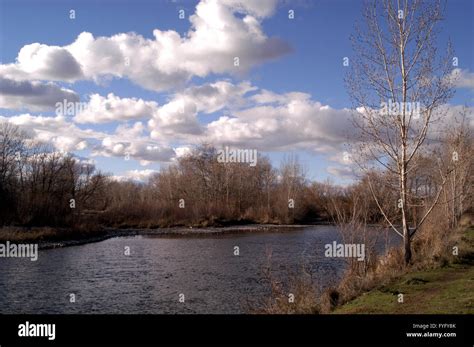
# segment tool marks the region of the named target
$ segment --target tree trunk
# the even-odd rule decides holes
[[[402,226],[403,230],[404,250],[404,255],[405,265],[408,265],[410,263],[412,255],[411,248],[411,242],[410,231],[408,227],[407,216],[407,175],[406,152],[406,147],[403,142],[402,159],[400,177],[400,185],[402,205]]]
[[[404,255],[405,265],[406,265],[410,264],[412,255],[411,248],[411,241],[409,233],[405,234],[405,230],[404,233]]]

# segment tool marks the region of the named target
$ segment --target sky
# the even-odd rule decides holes
[[[50,1],[0,0],[0,120],[17,124],[38,140],[49,143],[56,149],[95,163],[96,167],[117,177],[144,180],[162,167],[168,165],[200,143],[254,149],[269,157],[276,167],[288,155],[297,155],[305,168],[309,179],[322,181],[329,178],[339,184],[351,179],[351,170],[343,159],[353,126],[350,119],[351,102],[344,85],[344,77],[347,71],[342,59],[353,54],[349,38],[361,17],[363,1],[353,0],[203,0],[199,1],[163,0],[114,0]],[[457,68],[460,76],[451,105],[474,105],[474,2],[470,0],[449,0],[439,38],[442,47],[451,39],[459,64]],[[72,112],[59,112],[57,102],[64,101],[80,106]],[[294,18],[289,18],[289,11],[294,11]]]

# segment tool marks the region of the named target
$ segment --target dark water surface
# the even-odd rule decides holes
[[[340,258],[328,258],[324,256],[324,245],[340,239],[335,226],[313,226],[303,229],[287,231],[257,232],[200,237],[157,237],[147,236],[121,237],[78,246],[44,250],[40,250],[38,259],[35,263],[28,259],[12,258],[0,258],[0,313],[244,313],[248,308],[247,300],[255,301],[267,297],[268,283],[262,276],[262,271],[268,262],[270,252],[272,268],[276,276],[283,281],[287,280],[305,264],[321,284],[326,284],[337,279],[344,269],[344,260]],[[75,293],[76,303],[70,303],[70,293]],[[130,256],[123,255],[125,247],[130,247]],[[239,256],[234,255],[234,246],[239,246]],[[180,303],[178,299],[182,292],[186,302]]]

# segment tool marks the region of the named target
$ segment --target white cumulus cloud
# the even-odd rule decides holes
[[[68,102],[75,102],[79,101],[79,95],[73,91],[59,86],[51,82],[45,83],[38,81],[30,81],[26,80],[20,81],[5,78],[0,75],[0,108],[25,110],[32,111],[44,111],[54,109],[56,103],[65,100]]]
[[[77,123],[103,123],[117,121],[121,121],[136,120],[149,117],[155,112],[158,107],[157,103],[153,101],[144,101],[143,99],[135,98],[121,98],[110,92],[106,97],[104,97],[98,94],[92,94],[87,105],[74,119]]]
[[[122,33],[107,37],[95,37],[89,32],[82,32],[72,44],[63,47],[34,43],[24,46],[19,53],[16,62],[0,66],[0,73],[9,78],[19,80],[30,79],[71,82],[84,79],[98,81],[107,77],[127,78],[146,89],[161,91],[181,86],[195,76],[204,77],[210,74],[238,74],[264,62],[278,57],[290,51],[288,44],[277,38],[268,36],[262,31],[261,20],[273,13],[277,1],[269,0],[254,2],[231,0],[203,0],[198,3],[194,14],[190,18],[190,30],[183,36],[172,30],[163,31],[155,28],[152,40],[135,33]],[[235,57],[240,61],[235,67]]]

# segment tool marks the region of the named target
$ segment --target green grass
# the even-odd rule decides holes
[[[435,314],[474,313],[474,227],[471,226],[464,234],[459,245],[460,254],[455,262],[440,268],[422,271],[412,272],[400,277],[389,284],[375,289],[363,294],[355,299],[336,309],[333,313],[340,314],[373,313],[377,314],[410,314],[414,313],[429,314]],[[398,296],[401,292],[403,296],[403,303],[398,303]]]

